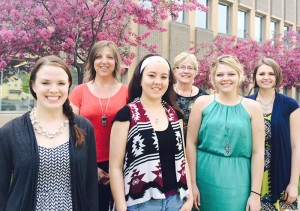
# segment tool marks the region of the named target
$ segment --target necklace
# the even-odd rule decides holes
[[[106,113],[107,115],[108,106],[110,102],[111,96],[112,96],[111,94],[106,105],[105,112],[103,110],[102,102],[100,98],[98,98],[102,113],[101,121],[102,125],[102,126],[106,126],[107,124],[107,118]],[[114,80],[113,80],[111,88],[111,89],[113,93]]]
[[[261,100],[259,96],[258,95],[257,100],[260,104],[262,109],[264,110],[268,110],[272,109],[275,96],[275,94],[273,98],[269,103],[265,104],[261,101]]]
[[[106,117],[108,107],[110,100],[111,96],[110,96],[106,105],[105,114],[103,111],[102,103],[100,98],[98,98],[101,108],[102,114],[101,120],[102,122],[102,126],[106,126],[107,124],[107,115]]]
[[[175,85],[175,89],[178,95],[180,95],[178,90],[177,85]],[[189,97],[193,96],[192,95],[193,87],[191,87],[190,96]]]
[[[30,119],[33,126],[35,132],[40,135],[44,136],[46,138],[52,139],[63,133],[64,127],[65,129],[68,124],[69,126],[69,121],[67,117],[66,117],[64,121],[60,126],[58,130],[59,131],[54,132],[50,132],[43,128],[40,124],[39,120],[37,120],[36,115],[36,108],[33,108],[31,112],[30,113]]]
[[[228,136],[228,132],[227,123],[228,117],[226,114],[225,125],[224,123],[225,137],[226,142],[225,147],[225,151],[228,156],[231,150],[230,140],[229,140]]]
[[[159,123],[159,117],[155,116],[154,117],[154,122],[155,124]],[[147,109],[147,107],[143,105],[144,109],[147,110],[148,110],[148,112],[146,111],[149,118],[150,119],[149,113],[149,109]],[[164,108],[163,105],[162,108]]]

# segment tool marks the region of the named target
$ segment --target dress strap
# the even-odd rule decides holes
[[[242,95],[241,97],[240,104],[241,104],[244,97]]]

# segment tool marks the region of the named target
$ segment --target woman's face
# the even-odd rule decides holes
[[[115,71],[115,65],[116,61],[112,50],[110,47],[106,46],[103,49],[98,52],[94,61],[94,68],[96,72],[96,77],[103,77],[112,76],[114,71]]]
[[[47,108],[61,108],[63,104],[64,104],[68,97],[69,85],[70,85],[68,76],[64,69],[60,67],[49,65],[44,65],[37,71],[35,80],[32,84],[32,90],[36,93],[37,99],[37,106],[41,106]]]
[[[239,84],[239,76],[236,70],[229,66],[224,64],[219,64],[214,75],[213,81],[215,86],[216,90],[220,92],[225,92],[227,93],[232,92],[236,92],[238,88]]]
[[[195,68],[192,63],[188,62],[184,62],[174,68],[174,74],[176,78],[177,83],[188,84],[192,85],[194,81],[197,71]]]
[[[256,82],[259,87],[259,88],[264,89],[272,89],[275,87],[276,83],[276,77],[274,71],[270,66],[263,64],[257,70],[256,77],[255,75]]]
[[[153,99],[161,99],[163,95],[164,95],[168,88],[169,82],[170,72],[169,67],[165,64],[161,62],[152,62],[145,67],[142,74],[141,84],[142,88],[142,96]]]

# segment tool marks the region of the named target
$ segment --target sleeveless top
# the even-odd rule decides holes
[[[227,157],[229,156],[250,158],[252,153],[252,133],[250,116],[241,103],[231,106],[225,105],[215,100],[205,108],[202,114],[202,122],[200,130],[199,135],[198,149],[214,154]]]
[[[38,177],[37,188],[37,201],[36,210],[72,210],[71,180],[70,167],[69,146],[69,142],[67,142],[55,148],[46,148],[38,145],[39,156],[40,160],[39,165]]]
[[[151,199],[165,199],[166,197],[163,188],[162,172],[160,160],[158,139],[147,114],[138,97],[134,101],[128,104],[130,111],[130,124],[127,141],[123,171],[124,176],[125,196],[127,202],[127,206],[131,206],[137,204],[145,202]],[[164,101],[161,102],[164,108],[176,139],[176,148],[174,153],[175,161],[175,170],[177,185],[177,191],[182,199],[188,195],[188,191],[185,170],[186,162],[183,147],[181,129],[176,111]]]

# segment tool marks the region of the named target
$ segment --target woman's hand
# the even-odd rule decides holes
[[[193,206],[193,198],[192,197],[188,197],[186,201],[181,208],[180,211],[191,211],[191,210]]]
[[[256,194],[251,192],[251,193],[248,199],[246,207],[246,211],[260,211],[261,209],[261,202],[260,195]]]
[[[290,184],[289,184],[286,189],[284,199],[286,204],[288,204],[288,205],[293,203],[295,200],[296,202],[296,200],[298,196],[298,187],[294,185]]]
[[[197,185],[193,185],[192,187],[193,193],[193,207],[198,210],[200,210],[199,205],[200,207],[200,193],[198,188]]]
[[[110,181],[109,174],[100,168],[98,166],[98,182],[99,184],[108,185]]]

